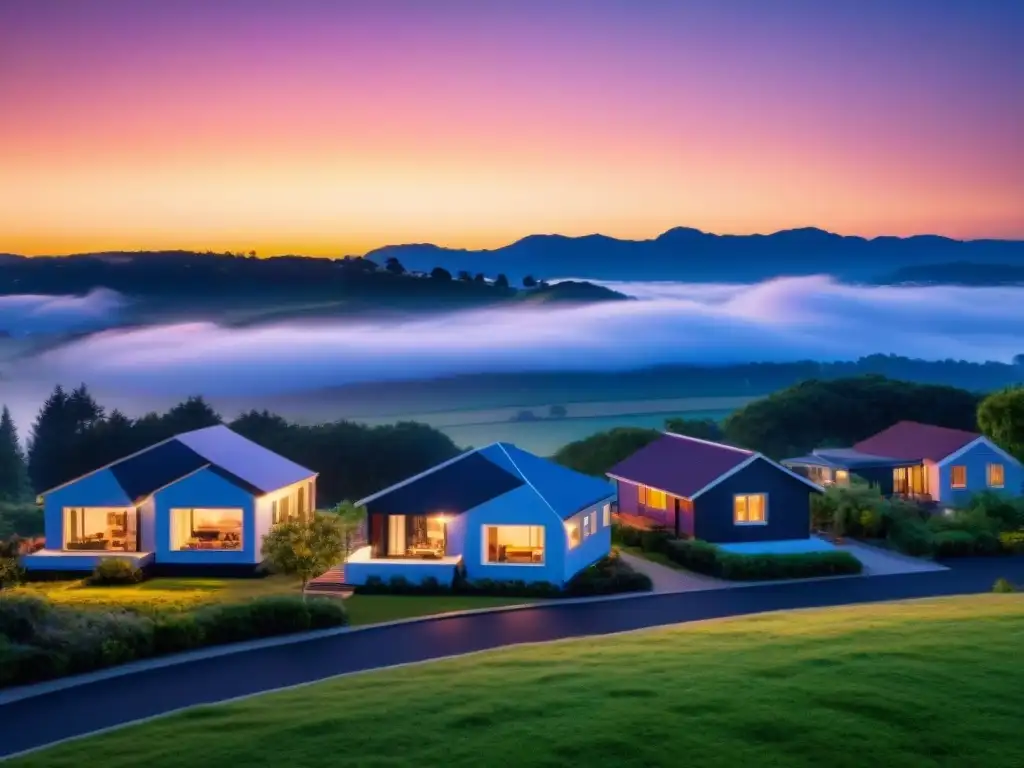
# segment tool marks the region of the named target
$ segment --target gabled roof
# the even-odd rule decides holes
[[[129,499],[136,503],[165,487],[199,470],[207,468],[237,486],[255,495],[262,495],[315,476],[315,472],[299,465],[239,435],[222,424],[177,435],[84,475],[85,477],[107,469]],[[44,492],[43,496],[78,481],[80,477]]]
[[[892,426],[854,445],[854,449],[862,453],[915,461],[928,460],[938,462],[982,436],[977,433],[909,421],[900,421]]]
[[[821,491],[819,486],[759,453],[724,444],[667,432],[608,471],[608,476],[614,479],[647,486],[678,497],[693,499],[716,485],[722,480],[758,460],[762,460],[816,490]]]
[[[785,465],[792,464],[826,467],[837,469],[860,469],[874,467],[894,467],[910,463],[913,460],[899,459],[891,457],[868,454],[849,448],[837,448],[833,449],[816,449],[809,455],[785,459],[781,462]]]
[[[607,482],[587,476],[531,454],[507,443],[496,443],[485,447],[469,451],[357,502],[372,514],[402,514],[413,515],[433,513],[459,515],[502,495],[525,486],[559,517],[567,518],[590,505],[611,497],[616,491]]]

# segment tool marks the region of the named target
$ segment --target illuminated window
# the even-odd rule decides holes
[[[590,517],[589,515],[584,515],[582,521],[582,535],[584,540],[591,534]]]
[[[242,549],[243,510],[236,508],[214,509],[172,508],[170,512],[171,532],[171,549],[175,551],[186,550],[227,550],[236,551]]]
[[[987,483],[990,488],[1003,488],[1005,483],[1004,468],[1004,464],[987,464]]]
[[[592,535],[597,533],[598,523],[598,515],[596,509],[591,516],[590,525],[591,523],[590,531]]]
[[[603,525],[608,528],[611,524],[611,504],[605,504],[603,508]]]
[[[734,495],[734,524],[739,525],[750,525],[765,524],[767,520],[766,512],[767,502],[767,494]]]
[[[955,489],[958,488],[966,488],[967,484],[967,467],[963,465],[956,465],[951,467],[951,487]]]
[[[665,492],[644,486],[640,486],[640,496],[639,500],[641,504],[651,509],[665,510],[667,507],[667,501]]]
[[[138,516],[135,509],[112,508],[63,508],[63,549],[68,550],[132,551],[138,550]]]
[[[573,522],[566,523],[566,528],[568,543],[570,549],[574,548],[580,544],[580,530],[578,525]]]
[[[519,525],[507,526],[489,526],[483,526],[484,534],[484,563],[492,564],[541,565],[544,561],[544,527]]]
[[[836,470],[835,475],[835,483],[838,485],[849,485],[849,472],[846,470]]]

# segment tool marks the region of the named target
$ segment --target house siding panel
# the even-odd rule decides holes
[[[616,481],[617,495],[618,511],[625,514],[631,514],[636,515],[640,514],[638,501],[639,495],[639,489],[637,485],[621,481]]]
[[[581,543],[573,549],[567,549],[565,559],[565,569],[563,581],[567,582],[577,573],[608,554],[611,549],[611,526],[603,526],[603,506],[613,500],[610,498],[586,509],[566,520],[566,524],[574,523],[580,526],[581,536]],[[597,520],[597,531],[583,539],[582,533],[584,516]]]
[[[763,459],[758,459],[739,472],[729,477],[694,500],[696,538],[718,543],[798,539],[810,537],[810,497],[817,491]],[[767,525],[735,525],[733,519],[733,495],[767,493]]]
[[[260,531],[268,529],[266,524],[257,524],[256,501],[252,495],[209,470],[202,470],[178,481],[156,493],[154,497],[157,522],[155,540],[156,564],[200,565],[255,564],[262,561]],[[243,512],[242,547],[237,551],[199,550],[174,551],[170,547],[171,520],[169,511],[173,508],[241,508]],[[270,513],[267,505],[263,514]]]
[[[63,507],[130,507],[133,500],[128,498],[110,471],[105,469],[86,476],[44,496],[44,525],[46,548],[60,550],[63,546]]]
[[[465,531],[462,554],[467,577],[472,580],[478,579],[540,581],[562,584],[565,577],[567,540],[563,520],[543,502],[531,488],[523,486],[479,506],[465,513]],[[486,525],[535,525],[544,527],[545,562],[541,565],[489,564],[484,562],[482,528]],[[448,554],[458,554],[450,550]]]
[[[951,461],[937,465],[939,494],[935,499],[943,504],[956,505],[964,504],[975,494],[989,490],[1007,495],[1020,496],[1024,482],[1024,470],[1018,462],[1009,460],[986,443],[980,443]],[[1000,489],[990,489],[987,484],[987,464],[1002,464],[1004,468],[1004,487]],[[963,489],[952,489],[952,466],[966,466],[967,487]]]

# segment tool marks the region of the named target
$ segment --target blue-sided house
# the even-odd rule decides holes
[[[308,515],[315,507],[316,473],[284,458],[219,425],[176,436],[43,493],[46,548],[22,559],[27,571],[91,571],[102,558],[125,558],[163,572],[251,572],[261,561],[261,542],[274,523]]]
[[[762,545],[766,542],[790,543],[789,551],[802,551],[811,534],[810,497],[824,490],[815,483],[758,453],[723,444],[671,433],[664,434],[611,469],[608,476],[617,483],[619,514],[646,518],[684,538],[693,538],[724,545]]]
[[[431,576],[447,586],[461,567],[467,579],[542,581],[561,586],[580,571],[609,553],[611,545],[611,507],[615,491],[610,484],[571,470],[502,442],[466,453],[357,502],[366,508],[368,545],[352,554],[344,565],[345,582],[358,587],[374,577],[387,582],[395,576],[416,584]]]
[[[902,420],[846,449],[818,449],[808,455],[784,460],[784,464],[823,485],[849,485],[851,474],[874,485],[885,495],[901,497],[946,507],[961,504],[977,493],[987,491],[1014,496],[1024,494],[1024,468],[1019,461],[983,435],[973,432]]]

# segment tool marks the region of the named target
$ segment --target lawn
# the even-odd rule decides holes
[[[511,605],[521,605],[537,601],[530,598],[515,598],[447,595],[427,596],[355,595],[345,600],[351,625],[362,625],[456,611],[490,608]]]
[[[129,608],[140,611],[183,611],[214,603],[238,602],[261,596],[279,594],[299,594],[299,581],[283,576],[270,576],[258,579],[157,578],[132,586],[94,587],[80,581],[36,582],[15,589],[9,594],[33,594],[43,596],[55,603],[77,608]],[[535,601],[528,598],[512,598],[444,595],[425,596],[354,595],[343,601],[349,613],[350,624],[360,625],[462,610],[522,604]]]
[[[10,763],[23,768],[198,768],[237,764],[249,766],[487,766],[695,766],[723,768],[745,765],[802,768],[980,766],[998,768],[1024,765],[1020,712],[1024,673],[1019,651],[1024,640],[1024,596],[988,595],[772,614],[510,649],[413,667],[369,673],[219,706],[205,707],[31,755]]]

